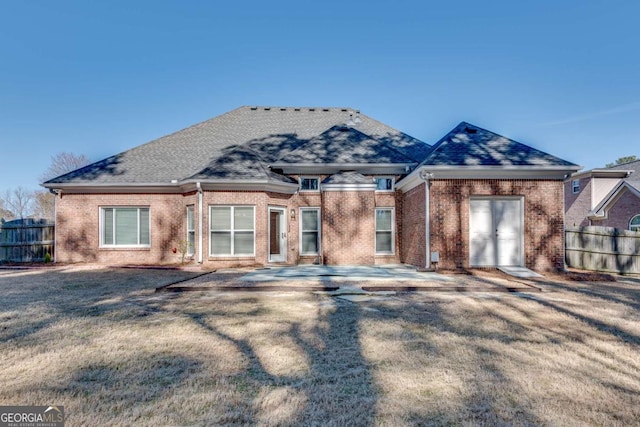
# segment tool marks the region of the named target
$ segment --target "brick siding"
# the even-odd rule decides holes
[[[573,179],[567,180],[564,184],[565,223],[567,227],[580,227],[590,225],[587,216],[591,209],[591,182],[592,182],[591,178],[587,177],[579,179],[580,192],[576,193],[573,193],[572,186]]]
[[[469,268],[469,206],[471,196],[524,196],[524,259],[526,267],[539,271],[560,270],[564,268],[563,188],[563,182],[551,180],[433,180],[430,188],[431,251],[438,251],[440,255],[440,268],[463,269]]]
[[[292,264],[318,261],[317,257],[299,257],[299,207],[321,207],[322,228],[321,253],[325,264],[367,264],[404,262],[422,267],[425,263],[425,204],[424,183],[404,194],[363,191],[299,192],[293,195],[260,192],[208,191],[203,192],[203,263],[212,268],[247,265],[263,265],[268,263],[268,206],[285,208],[288,235],[286,263]],[[95,262],[109,264],[174,264],[180,262],[181,254],[172,252],[186,239],[186,206],[194,204],[197,224],[197,192],[185,194],[62,194],[57,199],[56,260],[60,262]],[[563,269],[563,216],[562,181],[512,180],[433,180],[431,190],[431,250],[440,252],[441,266],[445,268],[467,268],[469,264],[469,198],[478,195],[523,195],[525,202],[525,265],[536,270]],[[209,209],[210,205],[255,205],[255,256],[241,257],[209,257]],[[99,214],[101,206],[148,206],[150,210],[151,248],[99,248]],[[375,256],[375,207],[395,207],[395,254]],[[295,219],[289,216],[293,208]],[[198,233],[196,224],[196,246]]]
[[[607,219],[599,221],[592,220],[590,225],[598,226],[613,227],[628,230],[631,219],[636,215],[640,215],[640,198],[628,190],[625,189],[612,206],[607,213]]]
[[[375,197],[373,191],[350,191],[346,192],[328,191],[323,194],[322,228],[323,259],[326,264],[362,264],[369,265],[374,264],[375,256]]]
[[[286,264],[318,262],[319,256],[301,257],[299,253],[300,232],[299,207],[320,207],[322,220],[321,255],[325,263],[338,264],[366,264],[399,262],[399,250],[393,255],[375,257],[375,206],[395,207],[396,211],[396,248],[400,247],[401,192],[382,194],[372,192],[299,192],[294,195],[261,192],[205,191],[203,195],[203,265],[214,268],[267,264],[269,247],[268,234],[268,207],[285,208],[287,237]],[[94,262],[112,265],[135,264],[175,264],[181,261],[180,243],[186,241],[186,206],[194,204],[196,219],[196,247],[190,261],[197,259],[198,243],[197,217],[198,213],[197,192],[185,194],[63,194],[57,198],[56,261],[68,263],[77,262]],[[209,208],[213,205],[255,206],[255,256],[210,256]],[[100,238],[100,206],[148,206],[150,210],[150,248],[101,248],[99,244]],[[290,212],[293,208],[295,217],[291,219]]]
[[[401,256],[402,262],[421,267],[425,267],[426,254],[425,245],[425,184],[421,184],[404,194],[402,217],[402,235]]]

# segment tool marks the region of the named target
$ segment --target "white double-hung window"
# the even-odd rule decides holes
[[[300,226],[300,247],[301,255],[318,255],[320,248],[320,208],[300,208],[300,219],[301,217]]]
[[[394,213],[393,208],[377,208],[375,211],[375,228],[376,232],[375,239],[376,254],[394,254]]]
[[[255,208],[252,206],[210,206],[210,256],[251,256],[255,255]]]
[[[100,224],[101,230],[100,234],[101,238],[100,243],[101,247],[150,247],[150,212],[149,207],[102,207],[100,210]]]
[[[195,250],[195,224],[194,205],[187,205],[187,226],[186,255],[193,255]]]

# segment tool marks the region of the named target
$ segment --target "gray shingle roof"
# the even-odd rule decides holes
[[[355,171],[343,171],[336,174],[331,175],[321,182],[324,184],[364,184],[375,185],[372,179],[368,178],[361,174]]]
[[[403,154],[397,149],[392,148],[389,144],[373,138],[354,128],[342,125],[332,127],[318,136],[313,138],[296,149],[278,159],[275,163],[296,164],[355,164],[386,163],[390,164],[397,163],[417,163],[416,161]]]
[[[630,162],[613,166],[606,169],[618,170],[633,171],[628,177],[623,180],[627,181],[636,182],[636,184],[640,183],[640,160]]]
[[[134,184],[159,184],[190,179],[262,179],[289,180],[266,170],[267,165],[288,154],[334,126],[345,124],[356,110],[348,108],[315,108],[242,107],[92,164],[46,182],[45,186],[55,188],[56,184],[109,185]],[[384,143],[416,162],[423,159],[430,146],[360,113],[361,122],[355,127],[361,132]]]
[[[640,192],[640,160],[630,162],[613,166],[606,169],[633,171],[630,175],[621,181],[625,182],[636,190]]]
[[[422,164],[427,165],[458,166],[577,166],[572,163],[492,132],[465,122],[463,121],[432,147]]]

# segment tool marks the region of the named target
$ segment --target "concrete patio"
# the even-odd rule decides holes
[[[253,269],[226,269],[204,274],[195,278],[160,288],[157,291],[179,292],[188,291],[281,291],[334,292],[338,294],[367,294],[385,292],[414,292],[431,291],[454,292],[539,292],[539,288],[529,280],[510,277],[498,272],[479,275],[457,274],[446,274],[418,271],[414,266],[400,265],[358,266],[334,266],[300,265],[298,266],[272,266]]]
[[[240,280],[251,282],[291,280],[310,280],[351,282],[370,281],[386,281],[390,280],[402,282],[411,281],[438,281],[454,283],[456,278],[432,272],[420,272],[410,265],[392,265],[366,266],[337,266],[315,265],[301,265],[290,267],[267,267],[257,269],[243,276]]]

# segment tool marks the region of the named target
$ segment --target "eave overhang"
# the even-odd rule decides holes
[[[577,172],[571,175],[568,179],[577,179],[586,177],[597,178],[625,178],[632,174],[635,171],[629,170],[622,170],[600,169],[593,169],[587,171]]]
[[[268,166],[272,169],[281,169],[284,174],[293,174],[297,175],[308,174],[328,175],[347,170],[356,171],[367,174],[388,174],[392,175],[405,174],[418,164],[414,162],[412,163],[327,163],[323,164],[313,163],[274,163]]]
[[[298,183],[288,183],[269,180],[187,180],[174,183],[109,183],[93,184],[53,183],[43,184],[44,187],[54,191],[61,191],[66,194],[93,193],[120,193],[143,194],[147,193],[162,194],[182,194],[198,190],[198,182],[204,191],[262,191],[286,194],[294,194],[299,188]]]
[[[419,167],[396,184],[396,187],[404,192],[408,191],[425,181],[420,177],[425,173],[429,173],[430,180],[445,179],[520,179],[543,180],[564,180],[574,172],[579,170],[579,166],[511,166],[442,166],[424,165]]]

